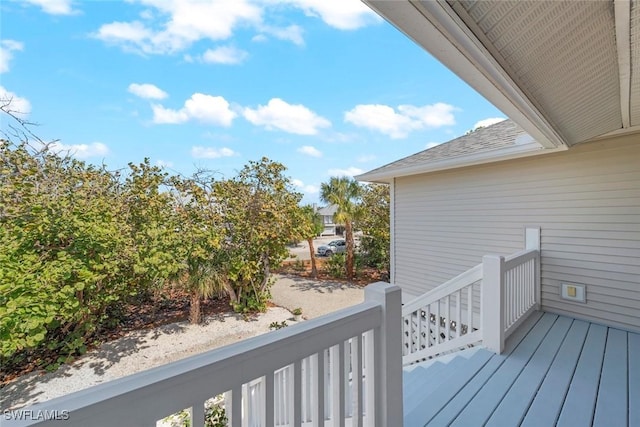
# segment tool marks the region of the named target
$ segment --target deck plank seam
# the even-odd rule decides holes
[[[556,317],[546,331],[540,341],[536,346],[529,356],[526,361],[522,366],[520,370],[511,383],[507,388],[500,400],[494,407],[491,412],[488,416],[483,423],[483,426],[487,424],[493,415],[504,399],[509,393],[518,379],[526,368],[531,360],[556,324],[560,316],[556,316]]]
[[[560,352],[560,350],[569,335],[572,326],[574,325],[575,319],[571,319],[571,323],[569,325],[557,347],[555,353],[553,357],[550,361],[543,374],[536,388],[535,392],[529,402],[526,408],[521,415],[518,425],[521,425],[523,422],[538,394],[543,383]],[[559,416],[559,412],[556,418],[556,423]],[[565,396],[567,394],[568,388],[565,392]],[[560,317],[555,320],[557,321]],[[575,366],[574,371],[575,373]]]
[[[514,346],[501,354],[494,355],[490,360],[496,357],[501,359],[498,364],[484,382],[481,387],[478,388],[471,398],[467,400],[466,404],[461,408],[451,422],[450,425],[454,423],[478,394],[494,376],[508,359],[512,353],[514,353],[520,346],[528,335],[546,315],[542,314],[530,325],[526,331]],[[495,410],[495,407],[488,418],[482,423],[485,425]],[[557,321],[558,317],[557,315],[552,325]]]
[[[578,355],[576,361],[573,365],[573,369],[567,386],[563,394],[562,400],[562,404],[559,409],[555,417],[554,425],[557,424],[561,415],[572,383],[576,372],[577,371],[578,363],[581,357],[584,350],[585,344],[587,340],[588,333],[590,326],[589,326],[582,341]],[[578,319],[573,318],[572,326]]]
[[[487,362],[483,368],[479,370],[474,377],[480,374],[480,373],[490,361],[495,358],[498,363],[497,365],[490,374],[465,403],[457,412],[455,416],[450,419],[449,426],[453,423],[474,399],[481,390],[506,361],[511,353],[513,353],[521,344],[524,339],[533,328],[544,318],[544,314],[540,314],[536,320],[532,323],[522,335],[516,344],[505,348],[505,351],[501,354],[494,354]],[[469,381],[465,386],[460,389],[456,395],[463,391],[471,381]],[[447,405],[444,405],[438,412],[438,414],[444,410]],[[437,414],[429,420],[429,422],[438,416]]]
[[[600,373],[597,384],[596,390],[596,394],[591,416],[591,426],[595,420],[595,415],[598,404],[600,387],[602,379],[602,372],[604,365],[606,355],[606,351],[609,340],[610,327],[606,327],[606,332],[604,345],[603,352],[603,357],[602,357],[599,369]]]
[[[496,355],[493,355],[487,359],[465,383],[461,386],[451,398],[453,400],[461,393],[463,389],[465,389],[474,378],[476,378],[485,367]],[[426,426],[443,411],[446,405],[444,405],[426,421],[424,425]]]

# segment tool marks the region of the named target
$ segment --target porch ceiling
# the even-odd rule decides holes
[[[460,1],[388,0],[363,0],[370,6],[438,59],[519,124],[539,142],[548,148],[573,145],[607,135],[640,131],[640,0],[578,1],[563,2],[541,1],[469,0]]]

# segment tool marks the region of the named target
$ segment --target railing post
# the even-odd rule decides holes
[[[379,331],[375,334],[374,343],[375,353],[374,370],[375,392],[377,405],[375,411],[375,425],[382,427],[394,427],[402,425],[403,415],[402,380],[402,315],[401,292],[400,287],[381,282],[368,285],[365,289],[365,301],[372,301],[380,304],[383,311],[383,319]]]
[[[539,311],[541,304],[541,285],[540,281],[541,269],[541,231],[540,227],[526,227],[525,232],[525,248],[529,250],[534,249],[538,251],[535,261],[534,271],[535,301],[535,309]]]
[[[484,346],[489,350],[499,354],[504,350],[504,315],[505,311],[504,300],[504,257],[493,255],[487,255],[483,257],[483,274],[481,292],[481,315],[482,323],[481,327]]]

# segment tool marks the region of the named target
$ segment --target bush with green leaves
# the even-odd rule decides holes
[[[241,170],[237,177],[217,182],[214,187],[214,193],[226,227],[224,250],[228,257],[226,272],[228,278],[227,289],[236,310],[240,312],[266,310],[271,282],[271,270],[278,267],[290,255],[286,245],[300,234],[300,209],[298,205],[302,195],[294,191],[290,179],[284,175],[285,166],[263,157],[260,161],[252,161]]]

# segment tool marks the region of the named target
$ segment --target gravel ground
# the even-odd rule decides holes
[[[275,307],[249,321],[235,314],[208,316],[203,325],[191,325],[186,322],[170,324],[151,330],[133,332],[122,338],[102,345],[99,349],[84,356],[72,364],[63,367],[53,373],[32,373],[21,377],[0,389],[0,410],[15,409],[34,404],[134,373],[268,332],[270,323],[286,321],[291,325],[295,323],[289,310],[298,307],[302,308],[304,318],[316,317],[363,301],[363,288],[347,284],[328,282],[319,282],[291,276],[276,276],[276,281],[272,288],[272,302],[281,307]]]
[[[277,280],[271,288],[272,301],[279,306],[292,310],[299,307],[302,311],[303,318],[312,318],[363,302],[364,298],[364,287],[347,283],[320,281],[316,281],[296,276],[276,276]]]

